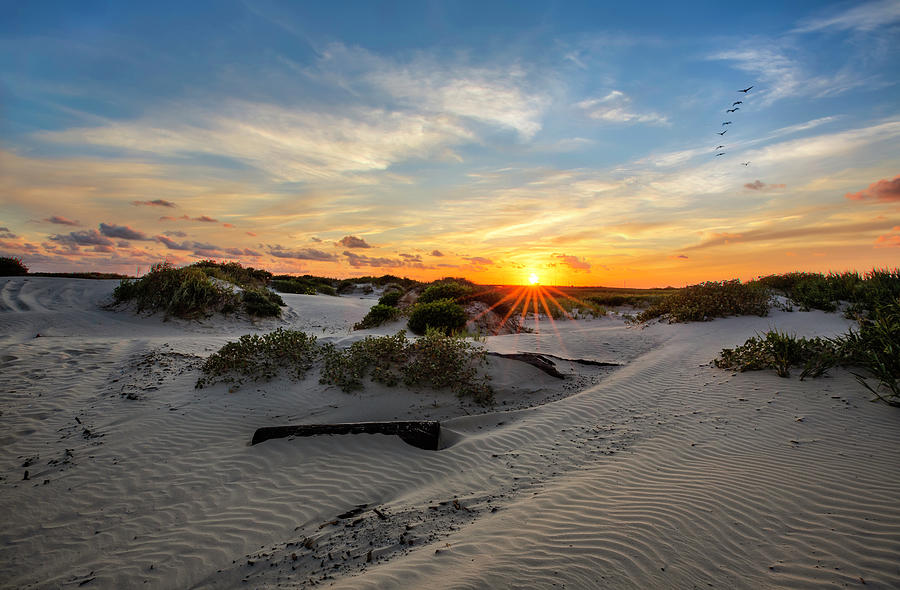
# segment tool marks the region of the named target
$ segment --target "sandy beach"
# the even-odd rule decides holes
[[[496,391],[496,405],[486,408],[441,392],[371,384],[352,395],[320,383],[315,369],[300,381],[284,377],[231,389],[226,383],[195,390],[203,360],[232,339],[285,326],[343,347],[370,334],[392,334],[405,326],[399,320],[372,330],[351,330],[377,300],[373,297],[284,294],[284,318],[255,321],[218,316],[196,322],[103,308],[117,282],[43,277],[0,278],[0,585],[4,588],[518,588],[899,588],[900,579],[900,410],[875,402],[846,370],[803,381],[766,372],[734,373],[711,365],[718,352],[772,327],[808,337],[844,333],[853,323],[836,313],[772,311],[768,317],[742,317],[688,324],[627,325],[620,316],[528,324],[535,332],[487,337],[483,345],[490,351],[551,353],[567,378],[560,380],[519,361],[490,356],[487,367]],[[256,428],[291,424],[414,419],[441,420],[445,449],[426,451],[384,435],[317,436],[248,444]],[[599,367],[560,359],[599,361],[621,366]]]

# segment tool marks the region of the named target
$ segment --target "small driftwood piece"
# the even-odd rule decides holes
[[[399,421],[395,422],[371,422],[299,425],[275,427],[265,427],[256,430],[251,441],[252,446],[270,439],[294,436],[310,436],[326,434],[374,434],[397,435],[405,442],[413,446],[426,450],[437,450],[440,436],[440,423],[436,421]]]

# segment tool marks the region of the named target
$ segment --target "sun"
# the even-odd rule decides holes
[[[539,283],[539,278],[536,274],[532,273],[531,273],[528,279],[528,280],[531,285],[535,285]]]

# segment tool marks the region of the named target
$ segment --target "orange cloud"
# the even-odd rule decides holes
[[[900,226],[894,226],[890,233],[879,236],[878,237],[875,242],[876,248],[893,247],[900,247]]]
[[[347,235],[335,244],[349,248],[370,248],[371,246],[363,239],[355,236]]]
[[[856,201],[869,200],[873,200],[879,202],[900,202],[900,174],[892,180],[880,180],[871,184],[867,188],[855,193],[849,193],[845,194],[845,198]]]
[[[576,271],[583,270],[587,271],[590,270],[591,266],[586,260],[579,260],[576,256],[554,253],[551,257],[561,260],[563,265],[568,267]]]
[[[60,224],[62,225],[77,226],[81,224],[77,221],[70,220],[64,217],[55,215],[50,217],[42,220],[53,224]]]

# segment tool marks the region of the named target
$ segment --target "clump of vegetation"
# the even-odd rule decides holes
[[[400,316],[400,310],[394,306],[378,303],[371,308],[364,318],[352,327],[356,330],[367,329],[377,327]]]
[[[350,392],[362,388],[364,378],[370,374],[371,380],[395,387],[401,380],[400,369],[408,359],[409,342],[401,329],[396,335],[379,337],[369,336],[362,340],[354,343],[346,349],[338,349],[331,345],[326,346],[324,353],[324,363],[320,379],[320,383],[336,385],[346,392]]]
[[[771,299],[769,291],[764,285],[755,282],[743,283],[736,279],[722,282],[706,282],[686,287],[677,291],[654,304],[636,316],[638,322],[645,322],[655,318],[664,317],[671,323],[697,321],[708,321],[718,317],[724,317],[738,315],[755,315],[764,316],[768,314]]]
[[[807,339],[775,330],[750,338],[743,344],[733,349],[723,349],[719,357],[713,361],[716,367],[728,369],[735,369],[740,371],[770,369],[774,369],[778,375],[785,378],[790,376],[790,368],[795,367],[803,367],[802,377],[820,375],[829,367],[840,362],[841,355],[840,344],[832,339],[818,338]]]
[[[379,299],[378,304],[396,308],[402,295],[402,291],[392,290],[384,293]]]
[[[471,293],[473,290],[472,286],[454,279],[443,279],[434,282],[427,286],[417,300],[417,303],[428,303],[446,299],[455,301]]]
[[[296,378],[301,378],[312,365],[319,354],[315,336],[311,336],[299,331],[279,329],[264,335],[244,335],[236,342],[229,342],[206,360],[202,367],[204,375],[196,383],[197,389],[220,381],[241,384],[245,379],[260,380],[270,380],[282,369],[289,368]]]
[[[218,263],[213,260],[203,260],[190,266],[199,269],[209,276],[225,281],[244,288],[258,288],[265,287],[272,278],[272,274],[267,271],[250,267],[243,267],[240,263],[234,262]]]
[[[260,288],[248,288],[243,291],[242,296],[242,301],[245,309],[250,316],[263,317],[277,317],[281,315],[281,308],[286,305],[280,295],[264,287]]]
[[[826,291],[843,301],[851,301],[858,315],[859,329],[833,338],[799,338],[774,331],[749,339],[743,344],[733,349],[724,349],[715,361],[716,366],[742,370],[775,369],[779,375],[787,377],[791,366],[803,366],[801,378],[818,376],[835,366],[857,367],[868,374],[853,373],[859,382],[879,399],[887,403],[900,406],[900,303],[900,270],[874,270],[862,277],[849,272],[838,275],[810,275],[798,273],[785,277],[764,277],[766,283],[793,293],[801,293],[807,303],[820,305],[827,299],[819,294]],[[812,291],[796,287],[801,284],[819,285]],[[868,382],[871,377],[878,381],[874,387]],[[813,298],[807,295],[812,292],[817,293]]]
[[[434,389],[450,388],[459,397],[469,397],[481,404],[490,404],[493,400],[493,390],[487,378],[479,376],[478,368],[485,362],[485,350],[461,338],[447,335],[437,330],[428,330],[424,337],[410,342],[402,330],[393,336],[374,337],[370,336],[341,351],[331,346],[325,349],[321,383],[336,385],[348,392],[362,387],[363,380],[367,375],[374,381],[393,387],[401,382],[408,386],[422,386]]]
[[[430,328],[437,330],[445,334],[452,334],[465,329],[467,318],[465,311],[461,306],[450,299],[440,299],[440,300],[423,303],[417,303],[412,309],[409,316],[408,327],[413,333],[423,335]]]
[[[227,285],[212,279],[215,273],[207,272],[210,267],[201,267],[194,265],[177,269],[169,263],[161,263],[152,266],[148,273],[137,279],[123,279],[113,292],[114,304],[134,302],[138,311],[163,312],[183,318],[189,319],[207,316],[217,312],[230,313],[242,307],[251,315],[259,317],[280,316],[284,303],[281,297],[264,287],[255,287],[250,284],[243,285],[243,291],[240,295]],[[241,266],[233,264],[230,268],[234,271]]]
[[[272,288],[285,293],[305,294],[309,295],[322,294],[333,296],[337,296],[338,292],[335,288],[336,280],[308,275],[299,276],[285,275],[279,275],[274,277],[271,283]]]
[[[176,268],[169,263],[161,263],[152,266],[149,272],[139,279],[123,279],[113,292],[113,299],[116,304],[134,301],[138,311],[161,311],[183,318],[193,318],[209,315],[214,312],[226,313],[237,308],[239,302],[237,294],[230,288],[214,283],[206,273],[195,267]]]
[[[28,274],[28,268],[19,257],[0,257],[0,276],[23,276]]]

